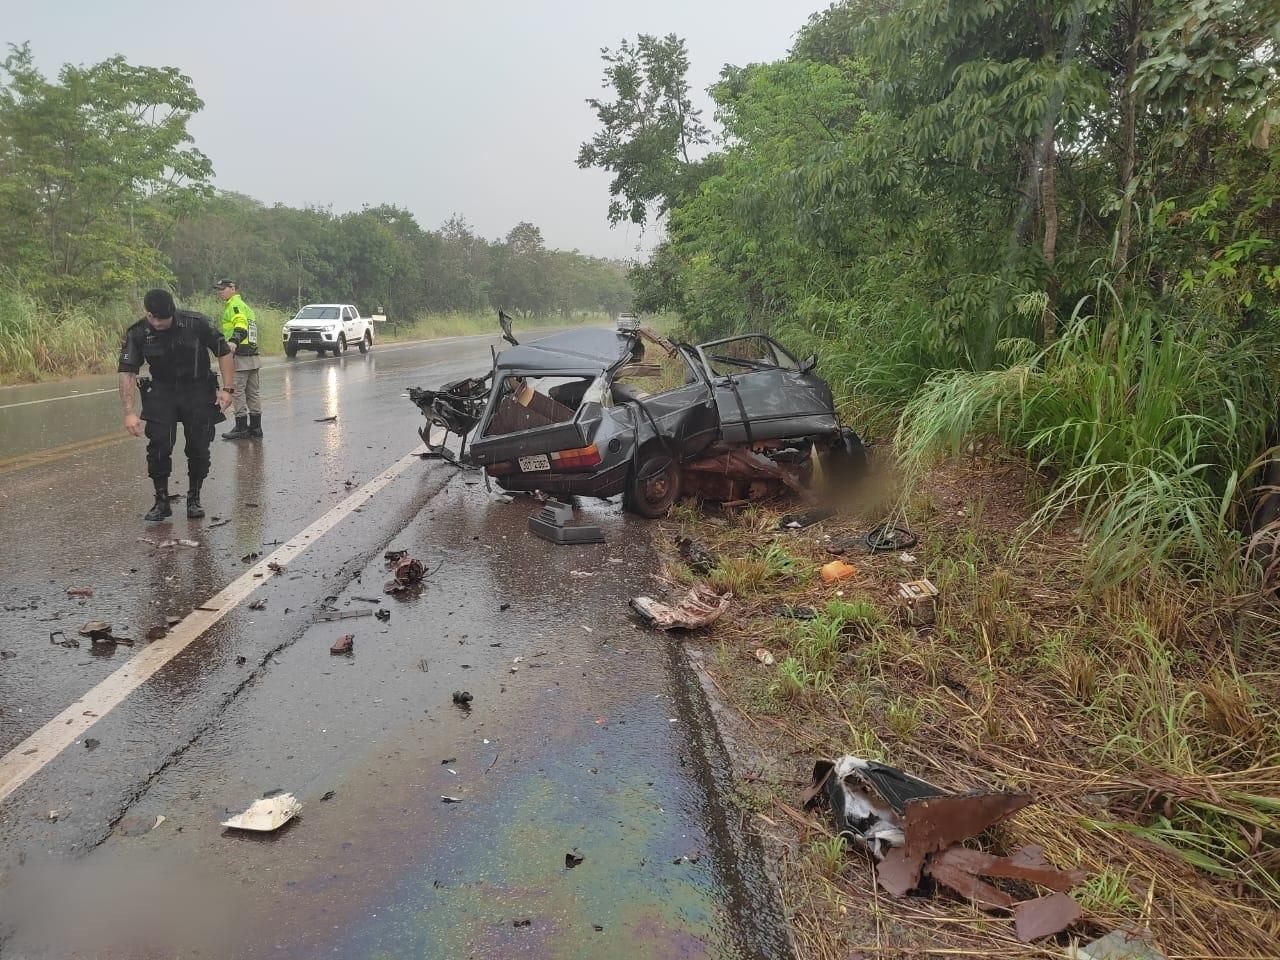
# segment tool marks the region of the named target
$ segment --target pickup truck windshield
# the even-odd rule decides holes
[[[318,319],[329,320],[338,319],[339,312],[339,308],[335,306],[308,306],[301,309],[296,315],[294,319]]]

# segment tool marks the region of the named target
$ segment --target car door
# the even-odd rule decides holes
[[[343,306],[341,313],[343,331],[349,344],[353,341],[354,334],[353,309],[348,306]]]
[[[775,341],[762,335],[746,335],[702,344],[696,349],[714,388],[723,441],[738,443],[752,443],[769,440],[800,438],[838,432],[838,423],[829,386],[808,367],[801,365]]]

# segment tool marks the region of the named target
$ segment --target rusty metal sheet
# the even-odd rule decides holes
[[[982,880],[970,872],[941,858],[934,858],[927,867],[925,871],[937,881],[969,899],[979,906],[990,908],[1011,909],[1014,904],[1013,898],[1005,892]]]
[[[1080,905],[1065,893],[1054,893],[1043,897],[1018,903],[1014,908],[1015,931],[1019,941],[1028,942],[1059,933],[1081,918],[1082,912]]]
[[[908,801],[903,822],[904,846],[892,850],[885,856],[877,873],[882,887],[894,896],[902,896],[917,885],[926,856],[972,838],[1031,803],[1033,799],[1028,793],[980,792],[954,796],[941,796]]]
[[[1043,861],[1043,848],[1035,847],[1023,848],[1009,857],[1000,857],[980,851],[957,846],[935,854],[932,861],[933,865],[942,864],[977,876],[1021,880],[1036,884],[1060,892],[1068,892],[1085,878],[1083,871],[1062,871]]]

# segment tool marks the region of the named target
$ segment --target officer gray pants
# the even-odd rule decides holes
[[[209,381],[203,384],[155,385],[144,395],[142,414],[146,424],[148,474],[154,482],[169,478],[172,468],[172,450],[176,443],[178,425],[182,424],[185,441],[184,451],[187,461],[189,479],[202,482],[208,474],[210,463],[210,444],[215,434],[215,424],[226,419],[214,402],[213,383]]]
[[[234,359],[235,377],[234,412],[237,417],[242,417],[248,414],[261,414],[259,383],[259,370],[262,361],[260,355],[244,356],[235,355]]]

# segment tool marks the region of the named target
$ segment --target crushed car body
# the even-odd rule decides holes
[[[496,354],[489,374],[456,381],[435,390],[410,389],[409,396],[428,420],[420,432],[430,456],[481,468],[504,490],[608,498],[622,493],[625,508],[646,517],[660,517],[682,496],[721,501],[752,500],[810,488],[817,472],[841,476],[860,470],[866,459],[859,437],[840,423],[829,386],[814,371],[814,358],[799,362],[769,336],[755,334],[731,337],[694,346],[676,344],[624,320],[617,330],[581,327],[520,344],[512,334],[509,317],[499,314],[508,348]],[[447,448],[450,433],[461,439],[457,454]]]

